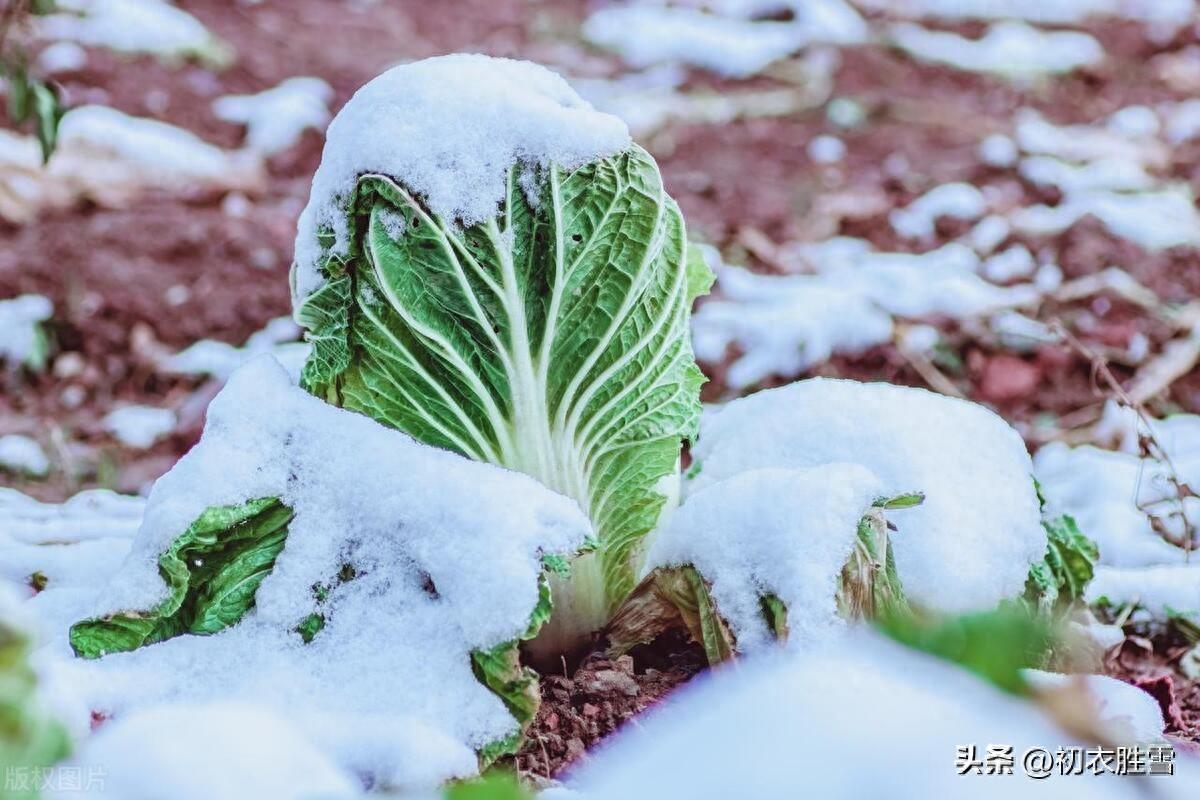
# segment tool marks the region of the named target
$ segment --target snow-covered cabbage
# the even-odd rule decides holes
[[[126,561],[94,603],[94,616],[71,627],[70,646],[87,659],[66,662],[54,688],[79,700],[71,721],[84,724],[93,710],[115,717],[163,702],[251,701],[290,720],[343,768],[385,785],[427,788],[476,771],[476,751],[486,760],[516,744],[538,701],[536,677],[518,663],[517,644],[535,633],[550,613],[546,559],[576,552],[591,528],[575,502],[545,488],[529,477],[428,446],[359,414],[339,409],[299,389],[269,355],[238,369],[210,407],[202,440],[154,488]]]
[[[636,582],[643,539],[677,500],[680,443],[698,428],[700,375],[688,339],[688,309],[710,282],[708,268],[689,250],[682,218],[648,153],[629,143],[623,122],[592,110],[557,76],[531,64],[457,55],[395,68],[364,87],[334,119],[296,245],[297,317],[314,347],[303,374],[303,386],[337,406],[358,411],[436,446],[526,473],[577,501],[593,520],[597,551],[576,559],[570,585],[556,584],[549,650],[560,651],[599,626]]]

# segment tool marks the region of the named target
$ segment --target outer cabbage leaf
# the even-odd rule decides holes
[[[694,363],[687,331],[691,301],[711,284],[711,275],[696,251],[689,251],[680,210],[665,192],[653,158],[638,147],[633,148],[571,171],[516,166],[510,171],[507,194],[495,218],[465,229],[430,213],[418,198],[390,176],[363,175],[348,215],[353,244],[346,255],[332,252],[328,235],[320,264],[326,282],[298,306],[297,318],[308,330],[314,349],[301,380],[312,393],[400,429],[429,444],[530,474],[551,488],[577,500],[590,515],[598,537],[596,552],[576,559],[570,591],[555,585],[556,621],[571,616],[564,637],[595,630],[634,586],[643,539],[676,500],[681,442],[697,433],[701,374]]]
[[[77,656],[99,658],[107,653],[128,651],[186,633],[212,634],[238,622],[253,605],[256,590],[270,572],[285,542],[292,511],[276,498],[260,498],[236,507],[215,507],[207,510],[159,557],[159,570],[168,588],[168,597],[149,612],[125,612],[77,623],[70,629],[70,642]]]
[[[646,576],[617,611],[605,631],[611,654],[621,654],[640,644],[649,643],[670,630],[682,630],[703,648],[710,664],[715,665],[737,656],[736,638],[712,597],[709,583],[693,565],[659,567]],[[841,572],[836,598],[839,616],[847,620],[886,618],[910,612],[895,565],[885,511],[911,507],[923,501],[921,494],[879,499],[860,521],[854,548]],[[787,605],[777,595],[766,593],[759,596],[763,618],[775,639],[786,643],[789,633]]]
[[[1063,617],[1083,599],[1086,587],[1093,577],[1099,553],[1096,544],[1082,533],[1071,516],[1065,515],[1056,518],[1044,519],[1043,526],[1047,533],[1047,550],[1044,558],[1031,566],[1023,600],[1031,610],[1047,617]]]

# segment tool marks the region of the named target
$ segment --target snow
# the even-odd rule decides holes
[[[53,305],[49,299],[41,295],[25,294],[9,300],[0,300],[0,361],[6,360],[12,365],[24,363],[38,357],[38,350],[41,337],[39,324],[50,319],[53,313]]]
[[[1188,22],[1194,15],[1192,0],[858,0],[861,6],[910,17],[926,17],[950,20],[972,19],[989,20],[1018,19],[1030,22],[1052,24],[1080,24],[1093,17],[1110,17],[1144,22],[1165,35]]]
[[[202,340],[191,345],[184,350],[167,358],[161,365],[166,370],[177,374],[210,375],[223,382],[239,367],[259,355],[270,354],[278,360],[297,381],[304,363],[312,349],[308,343],[295,341],[301,336],[302,330],[290,317],[280,317],[269,321],[263,329],[252,334],[241,348],[226,343],[210,340]]]
[[[0,197],[0,216],[19,224],[31,222],[48,210],[72,208],[84,200],[106,207],[121,207],[147,188],[158,188],[171,192],[208,190],[254,192],[264,183],[263,158],[256,153],[222,150],[184,129],[156,120],[134,117],[104,106],[86,105],[69,109],[60,124],[58,145],[49,163],[43,166],[41,151],[35,137],[0,131],[0,170],[11,175],[9,181],[21,191]]]
[[[148,53],[166,57],[197,56],[216,61],[224,60],[224,47],[195,17],[163,0],[56,0],[57,12],[38,20],[38,32],[44,39],[72,41],[83,45],[106,48],[125,53]]]
[[[1161,619],[1175,613],[1190,615],[1200,619],[1200,563],[1178,564],[1172,565],[1163,564],[1138,567],[1099,567],[1093,582],[1088,586],[1087,597],[1089,603],[1104,601],[1117,608],[1134,603]]]
[[[18,434],[0,435],[0,469],[40,477],[47,475],[50,468],[50,462],[40,444],[30,437]]]
[[[1068,73],[1081,67],[1099,64],[1104,58],[1104,50],[1098,41],[1090,35],[1074,31],[1042,31],[1019,21],[1004,21],[991,25],[980,39],[968,39],[954,33],[930,30],[911,23],[897,23],[890,28],[890,36],[895,45],[918,60],[946,65],[964,71],[991,73],[1014,79],[1024,79],[1049,74]]]
[[[1022,245],[1015,245],[987,259],[982,263],[981,270],[988,281],[996,283],[1006,283],[1018,279],[1030,278],[1035,272],[1037,265],[1036,261],[1028,249]]]
[[[882,492],[882,482],[861,465],[832,463],[804,469],[751,469],[700,489],[688,497],[655,540],[647,557],[647,568],[692,564],[711,585],[713,599],[735,636],[740,653],[753,652],[774,642],[761,613],[760,597],[774,593],[788,607],[789,647],[808,647],[842,625],[835,600],[841,571],[855,546],[859,522]]]
[[[1054,691],[1077,687],[1083,690],[1089,702],[1088,714],[1099,722],[1110,741],[1127,745],[1150,745],[1163,743],[1165,723],[1157,700],[1145,691],[1115,678],[1105,675],[1077,674],[1062,674],[1027,668],[1022,674],[1035,691]]]
[[[141,498],[118,495],[107,490],[91,490],[78,494],[62,504],[42,503],[13,489],[0,488],[0,585],[7,581],[15,585],[25,585],[36,571],[47,578],[46,589],[28,601],[31,615],[45,634],[56,634],[89,611],[98,590],[116,571],[128,551],[130,541],[141,520],[144,502]]]
[[[117,494],[108,490],[99,489],[81,492],[62,504],[42,503],[13,489],[0,487],[0,543],[6,539],[32,544],[57,542],[66,543],[85,541],[100,538],[131,538],[140,523],[144,507],[143,498]]]
[[[1011,226],[1005,217],[994,214],[983,218],[974,226],[966,238],[967,242],[979,255],[984,256],[990,254],[1010,236]]]
[[[1136,792],[1121,780],[1032,780],[1022,774],[1020,759],[1030,747],[1043,747],[1053,754],[1059,746],[1084,746],[1053,725],[1033,704],[1000,692],[964,670],[863,632],[808,653],[746,660],[735,670],[723,670],[693,681],[634,726],[628,726],[566,780],[581,800],[623,800],[642,797],[776,799],[798,797],[844,800],[879,797],[903,800],[969,796],[983,800],[1010,800],[1014,797],[1089,800],[1136,796]],[[1017,761],[1012,775],[960,776],[953,765],[957,747],[974,745],[981,760],[992,742],[1012,745]]]
[[[734,390],[750,386],[771,375],[793,377],[837,353],[858,353],[893,339],[893,317],[912,319],[936,316],[964,319],[1024,305],[1036,300],[1039,292],[1029,285],[997,287],[978,277],[980,259],[966,246],[954,242],[924,254],[873,253],[868,243],[859,240],[835,239],[805,248],[802,257],[819,270],[817,275],[761,275],[710,259],[717,276],[718,296],[704,302],[692,317],[693,350],[700,362],[721,363],[732,344],[740,351],[724,379]]]
[[[1155,136],[1160,132],[1161,122],[1154,110],[1144,105],[1133,105],[1118,110],[1109,117],[1106,124],[1109,129],[1122,135],[1135,137],[1140,136]]]
[[[1032,109],[1023,109],[1016,114],[1016,141],[1023,153],[1055,156],[1065,161],[1086,162],[1107,160],[1130,161],[1146,166],[1158,166],[1164,158],[1162,145],[1152,138],[1128,135],[1110,128],[1082,125],[1056,125],[1047,121]]]
[[[283,152],[297,143],[305,130],[323,131],[331,116],[328,106],[334,95],[332,88],[322,79],[313,77],[294,77],[285,80],[275,87],[254,95],[231,95],[220,97],[212,102],[214,114],[224,121],[245,125],[247,129],[246,147],[268,156]]]
[[[856,353],[891,340],[893,327],[890,315],[850,288],[831,285],[820,276],[763,276],[730,265],[720,270],[718,285],[722,296],[705,302],[692,317],[692,345],[698,360],[714,364],[723,361],[731,344],[741,351],[728,370],[726,381],[734,390],[751,386],[772,375],[794,376],[827,359],[835,352]]]
[[[127,405],[113,410],[104,417],[103,421],[106,428],[122,443],[131,447],[142,449],[148,448],[175,428],[177,421],[176,415],[172,410],[140,405]]]
[[[392,176],[419,195],[436,215],[468,225],[493,217],[504,195],[508,170],[516,164],[570,168],[619,152],[631,145],[627,127],[619,118],[593,110],[557,74],[532,63],[474,55],[450,55],[394,67],[359,89],[329,126],[321,163],[314,177],[309,202],[301,215],[296,242],[295,286],[297,297],[306,296],[320,286],[318,229],[329,226],[337,236],[333,251],[344,254],[350,245],[343,210],[361,173],[376,172]]]
[[[295,726],[274,713],[251,705],[218,704],[167,704],[137,711],[105,724],[64,767],[78,768],[83,776],[99,767],[104,776],[92,782],[91,791],[72,787],[46,795],[49,800],[83,797],[119,797],[123,800],[242,800],[271,797],[280,800],[338,800],[360,796],[356,780],[318,751]],[[212,768],[198,768],[197,757]]]
[[[425,787],[476,771],[475,749],[514,732],[515,723],[501,701],[475,680],[468,653],[514,639],[525,631],[537,600],[542,553],[573,553],[590,531],[579,506],[525,476],[422,445],[365,417],[331,406],[297,388],[277,361],[263,355],[237,371],[210,406],[202,441],[155,485],[129,556],[90,611],[95,614],[152,608],[166,592],[156,564],[160,553],[208,507],[240,504],[257,497],[278,497],[294,511],[285,548],[256,594],[256,607],[236,626],[212,636],[185,636],[91,662],[64,659],[52,673],[56,684],[82,698],[72,717],[77,726],[93,708],[118,716],[162,702],[253,701],[285,717],[343,769],[372,777],[380,786]],[[333,588],[323,609],[328,623],[309,645],[304,645],[294,627],[317,607],[311,587],[331,580],[347,562],[355,567],[358,576]],[[49,646],[65,651],[62,630]]]
[[[987,203],[979,189],[972,184],[962,183],[950,183],[941,185],[920,196],[905,207],[891,212],[889,219],[896,232],[908,238],[930,238],[935,232],[935,222],[940,216],[964,220],[975,220],[987,212]]]
[[[1006,167],[1014,164],[1018,156],[1018,149],[1011,138],[1003,134],[990,134],[981,141],[979,148],[980,157],[986,164],[997,167]]]
[[[835,137],[827,135],[821,135],[812,139],[807,146],[806,150],[810,158],[816,163],[825,164],[837,163],[843,159],[846,153],[846,147],[843,141]]]
[[[892,537],[899,576],[909,597],[921,605],[952,612],[989,608],[1023,590],[1030,563],[1043,556],[1047,544],[1031,475],[1032,465],[1020,436],[1000,418],[982,406],[913,388],[816,378],[734,400],[702,420],[700,436],[692,455],[702,468],[689,486],[694,492],[750,470],[765,468],[795,469],[837,463],[860,464],[880,479],[883,496],[924,491],[925,502],[895,520],[901,529]]]
[[[1126,567],[1137,567],[1163,563],[1181,563],[1185,554],[1181,549],[1165,541],[1153,528],[1144,508],[1168,514],[1177,510],[1180,504],[1173,497],[1164,465],[1140,459],[1136,454],[1114,452],[1089,445],[1071,447],[1059,441],[1042,446],[1034,460],[1035,472],[1053,511],[1071,514],[1085,533],[1097,543],[1102,564]],[[1200,508],[1194,508],[1195,519],[1200,520]]]
[[[47,46],[38,56],[37,62],[39,67],[48,73],[56,73],[80,70],[87,65],[87,55],[86,50],[74,42],[66,41],[60,41]]]
[[[187,130],[155,120],[130,116],[106,106],[87,105],[71,109],[64,117],[60,126],[60,146],[66,147],[79,142],[102,148],[122,160],[138,164],[152,172],[181,176],[186,179],[214,178],[231,168],[231,157],[224,150],[201,139]]]
[[[867,26],[860,16],[842,0],[813,0],[771,3],[771,10],[786,9],[794,12],[794,19],[788,21],[754,20],[755,16],[764,10],[761,3],[748,3],[739,0],[718,5],[711,14],[696,8],[651,2],[634,2],[601,8],[588,17],[583,26],[584,37],[593,43],[617,51],[626,62],[637,68],[666,63],[680,63],[705,69],[727,77],[747,77],[761,71],[770,64],[815,43],[852,44],[867,41]]]
[[[1080,194],[1090,192],[1111,191],[1118,192],[1147,190],[1153,188],[1156,182],[1139,163],[1120,158],[1105,158],[1082,164],[1073,164],[1051,156],[1034,156],[1021,160],[1018,170],[1022,177],[1034,184],[1057,187],[1066,194]]]
[[[1200,137],[1200,99],[1190,99],[1182,102],[1169,109],[1166,113],[1166,131],[1167,139],[1173,144],[1180,144]]]
[[[1056,207],[1041,205],[1016,210],[1011,217],[1014,227],[1027,234],[1050,235],[1060,233],[1087,215],[1094,216],[1115,235],[1135,243],[1147,250],[1156,251],[1178,246],[1200,247],[1200,214],[1190,191],[1184,183],[1159,190],[1130,194],[1103,192],[1086,192],[1068,196]]]
[[[1058,441],[1042,447],[1034,460],[1035,472],[1053,509],[1074,515],[1083,531],[1098,543],[1101,564],[1120,569],[1103,573],[1094,586],[1110,581],[1131,581],[1126,585],[1136,590],[1142,580],[1149,586],[1190,575],[1187,571],[1171,571],[1188,563],[1188,552],[1164,539],[1149,518],[1152,513],[1167,532],[1182,538],[1185,518],[1194,530],[1200,523],[1200,501],[1193,497],[1179,498],[1172,477],[1185,486],[1200,486],[1200,415],[1175,415],[1146,424],[1131,410],[1109,402],[1093,434],[1098,443],[1115,445],[1116,451],[1090,445],[1071,447]],[[1139,439],[1151,433],[1170,459],[1141,458]],[[1193,599],[1191,607],[1200,610],[1200,603]]]

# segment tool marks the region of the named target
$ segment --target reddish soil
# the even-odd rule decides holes
[[[631,719],[653,706],[707,667],[703,651],[696,645],[667,635],[650,646],[639,648],[631,654],[612,659],[598,653],[591,655],[571,674],[545,674],[541,680],[542,704],[520,751],[512,760],[521,773],[542,778],[556,778],[566,769],[585,760],[592,747]]]
[[[1179,658],[1193,646],[1177,637],[1163,634],[1151,638],[1133,635],[1107,655],[1104,667],[1108,673],[1141,688],[1151,694],[1159,702],[1166,725],[1166,733],[1194,753],[1200,756],[1200,682],[1188,679],[1179,669]]]

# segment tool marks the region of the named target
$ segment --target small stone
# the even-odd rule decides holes
[[[600,708],[590,703],[584,703],[582,709],[582,713],[585,717],[594,718],[600,714]]]

